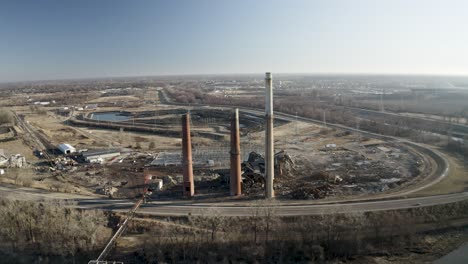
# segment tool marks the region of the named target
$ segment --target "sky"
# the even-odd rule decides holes
[[[83,0],[75,1],[53,0],[0,0],[0,82],[14,81],[101,77],[200,74],[226,74],[274,72],[287,73],[429,74],[450,75],[468,75],[468,0],[298,0],[131,0]]]

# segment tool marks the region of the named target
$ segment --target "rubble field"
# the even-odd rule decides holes
[[[190,111],[192,122],[192,144],[196,199],[225,198],[229,193],[229,133],[231,110],[227,109],[166,107],[125,109],[113,106],[105,107],[95,111],[73,114],[94,122],[110,123],[148,127],[153,127],[174,133],[135,132],[125,129],[113,130],[96,127],[75,126],[69,123],[70,118],[57,114],[52,108],[44,114],[33,113],[27,108],[18,109],[46,146],[56,146],[62,143],[69,143],[77,149],[77,153],[65,155],[56,150],[46,150],[52,158],[51,164],[33,154],[34,146],[15,151],[8,142],[0,143],[0,147],[12,155],[20,154],[24,156],[35,173],[34,179],[45,184],[66,184],[74,191],[106,195],[110,197],[123,197],[132,198],[140,196],[147,183],[153,191],[153,199],[176,198],[182,196],[181,144],[181,115]],[[414,181],[425,168],[421,156],[408,148],[357,134],[320,125],[297,121],[293,122],[275,119],[275,179],[274,183],[276,196],[281,199],[319,199],[380,193],[404,187]],[[240,120],[243,198],[249,199],[264,196],[264,144],[263,117],[240,111]],[[120,149],[120,155],[97,164],[84,163],[80,158],[80,152],[89,149],[111,149]],[[97,120],[92,116],[97,113],[120,114],[119,121]]]
[[[301,122],[292,123],[277,127],[275,131],[275,178],[274,182],[276,197],[287,199],[321,199],[331,197],[345,197],[359,195],[375,194],[403,187],[414,181],[425,168],[421,156],[408,148],[379,140],[366,138],[349,132],[337,130]],[[243,172],[243,192],[246,198],[262,197],[264,190],[264,161],[261,145],[264,139],[262,131],[243,136],[241,146],[242,150],[258,149],[254,151],[240,154],[243,158],[242,168]],[[208,168],[199,168],[195,170],[195,180],[196,192],[199,196],[214,197],[221,197],[228,194],[229,168],[228,163]],[[181,195],[182,176],[180,166],[161,166],[151,167],[152,172],[165,174],[164,184],[169,183],[171,188],[167,187],[164,192],[159,192],[158,197]],[[194,156],[194,163],[198,162]]]

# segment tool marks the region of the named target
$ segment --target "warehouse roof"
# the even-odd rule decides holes
[[[102,150],[91,150],[84,152],[82,152],[82,156],[86,158],[87,157],[103,155],[116,153],[120,153],[120,150],[116,149],[106,149]]]
[[[67,152],[70,153],[76,152],[76,149],[72,146],[66,143],[61,143],[63,144],[59,144],[58,147],[59,150],[64,153],[67,154]]]

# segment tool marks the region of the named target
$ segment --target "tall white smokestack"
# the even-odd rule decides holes
[[[273,198],[274,196],[273,179],[274,181],[274,148],[273,125],[273,98],[272,75],[270,72],[266,72],[265,83],[266,97],[265,104],[266,102],[265,109],[266,118],[265,123],[265,166],[266,194],[266,198]]]

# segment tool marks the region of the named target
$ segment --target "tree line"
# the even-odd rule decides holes
[[[111,229],[107,227],[108,222],[108,218],[102,211],[90,210],[78,210],[69,207],[73,204],[62,201],[46,201],[38,202],[11,200],[4,198],[0,200],[0,251],[3,255],[26,254],[34,254],[42,256],[60,256],[69,258],[73,258],[79,254],[89,254],[101,249],[111,234]]]
[[[288,263],[292,262],[323,263],[336,259],[345,259],[357,256],[400,254],[409,248],[418,248],[422,239],[419,233],[426,234],[428,229],[449,228],[452,220],[463,219],[468,216],[468,202],[462,202],[437,206],[388,211],[366,212],[331,212],[321,215],[289,217],[279,217],[276,211],[277,205],[269,205],[260,202],[254,204],[248,217],[224,217],[215,207],[203,211],[197,216],[163,218],[158,223],[144,228],[135,223],[129,232],[135,232],[144,241],[141,248],[126,257],[138,263],[226,263],[230,262],[255,263]],[[125,261],[125,256],[117,253],[121,250],[116,250],[114,254]]]

